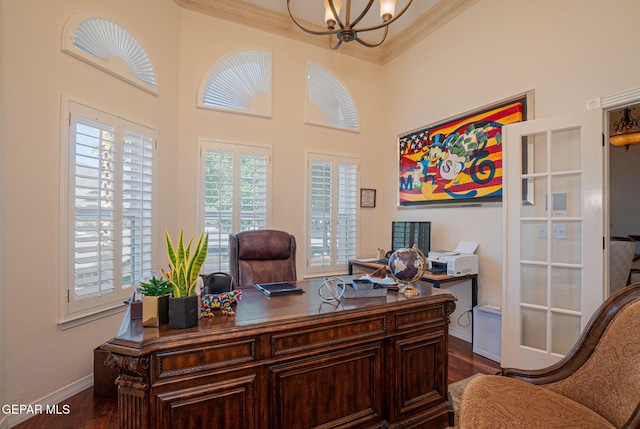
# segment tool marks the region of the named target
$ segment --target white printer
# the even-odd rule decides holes
[[[451,276],[464,276],[478,273],[478,256],[474,253],[478,246],[478,243],[464,242],[460,242],[454,251],[432,251],[428,252],[427,260],[429,270],[433,273],[445,273]]]

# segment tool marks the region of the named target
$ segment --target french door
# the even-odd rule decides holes
[[[603,181],[602,114],[599,109],[576,115],[522,122],[504,127],[503,172],[505,195],[503,210],[505,228],[504,235],[502,350],[501,363],[503,367],[514,367],[524,369],[539,369],[555,363],[571,350],[591,316],[603,300]]]

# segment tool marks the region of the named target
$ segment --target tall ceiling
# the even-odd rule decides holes
[[[336,52],[378,64],[385,64],[480,0],[414,0],[407,12],[390,26],[386,41],[377,48],[367,48],[356,43],[344,43]],[[324,48],[330,49],[328,37],[307,34],[294,25],[288,13],[286,0],[173,0],[183,8],[276,34]],[[321,30],[324,16],[323,0],[291,0],[291,9],[297,20],[307,28]],[[362,24],[366,26],[379,23],[380,18],[376,1]],[[352,18],[365,8],[367,0],[352,0]],[[359,35],[368,42],[377,42],[383,35],[380,30]],[[406,5],[406,0],[399,0],[395,11],[399,11]]]

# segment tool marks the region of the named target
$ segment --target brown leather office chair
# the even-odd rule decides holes
[[[296,281],[296,244],[295,237],[287,232],[274,230],[252,230],[229,235],[230,266],[231,274],[235,281],[236,287],[252,286],[257,283],[265,283],[285,281]]]

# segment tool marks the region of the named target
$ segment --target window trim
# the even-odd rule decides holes
[[[355,200],[356,228],[355,254],[359,255],[361,221],[360,216],[361,210],[358,203],[360,183],[360,157],[356,156],[322,153],[310,151],[306,152],[305,193],[304,209],[305,213],[304,238],[305,275],[309,277],[325,275],[332,275],[344,273],[349,264],[339,264],[333,261],[331,265],[326,265],[318,267],[312,267],[310,264],[310,227],[312,214],[310,209],[311,189],[311,162],[315,160],[330,162],[332,163],[332,177],[337,179],[338,173],[337,165],[341,163],[351,164],[356,166],[356,196]],[[338,197],[337,187],[332,187],[332,204],[335,208],[334,202]],[[332,211],[332,221],[337,215],[337,211]],[[333,257],[337,256],[337,252],[334,247],[332,250],[336,253]],[[331,270],[324,271],[327,267]]]
[[[71,129],[72,103],[87,109],[125,121],[136,127],[142,127],[151,132],[154,141],[153,190],[154,196],[152,206],[154,221],[152,227],[152,235],[154,239],[151,250],[153,265],[157,264],[158,247],[159,243],[157,232],[158,181],[157,176],[158,167],[157,156],[157,128],[139,121],[131,119],[84,101],[62,94],[61,103],[60,166],[59,187],[60,191],[59,246],[59,264],[60,268],[59,285],[59,306],[58,325],[64,330],[126,310],[127,306],[122,301],[120,295],[112,300],[93,307],[71,312],[70,307],[70,294],[72,286],[74,258],[71,254],[73,248],[71,234],[74,230],[73,213],[71,206],[74,197],[73,184],[69,181],[73,164],[70,158],[72,153],[71,142]],[[117,132],[116,139],[122,139],[122,132]],[[121,220],[120,214],[116,220]]]

